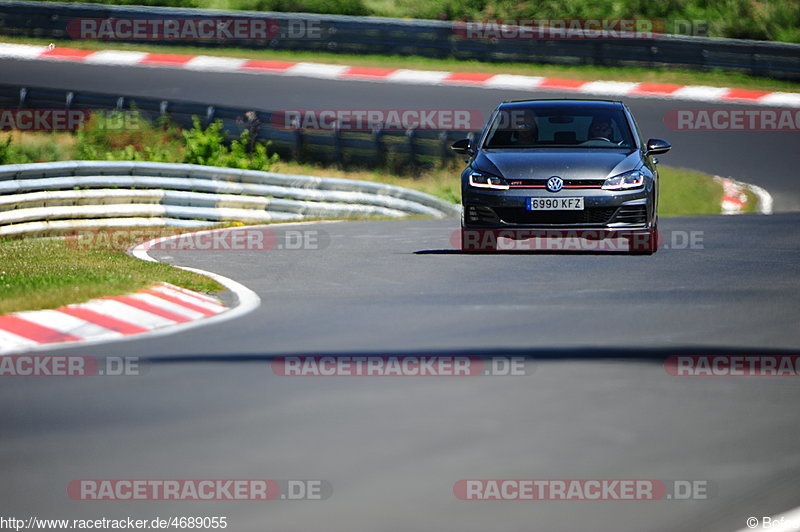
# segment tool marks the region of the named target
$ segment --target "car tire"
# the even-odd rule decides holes
[[[658,245],[659,235],[657,227],[657,223],[656,226],[648,231],[645,244],[643,249],[632,250],[628,252],[633,255],[651,255],[655,253],[658,249]]]

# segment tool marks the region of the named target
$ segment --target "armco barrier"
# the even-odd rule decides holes
[[[192,117],[197,116],[204,125],[219,119],[230,138],[236,138],[247,128],[257,140],[271,142],[270,150],[285,159],[328,164],[349,164],[370,168],[391,166],[420,167],[446,164],[456,157],[448,146],[456,140],[478,132],[417,130],[397,131],[393,130],[357,131],[325,131],[289,130],[281,128],[273,121],[273,112],[267,111],[213,106],[202,104],[105,94],[52,89],[24,87],[0,84],[0,109],[54,109],[138,111],[148,119],[166,116],[181,127],[192,127]]]
[[[423,193],[391,185],[342,179],[179,164],[119,161],[68,161],[60,162],[0,166],[0,236],[12,236],[81,228],[164,225],[169,226],[199,227],[233,221],[249,223],[300,220],[307,218],[349,218],[363,216],[400,217],[410,215],[441,217],[459,215],[459,207]]]
[[[646,39],[595,39],[587,38],[563,40],[533,39],[464,39],[451,22],[293,13],[225,11],[130,6],[41,2],[8,1],[0,3],[0,35],[63,39],[72,38],[67,26],[76,19],[169,18],[251,17],[267,18],[279,27],[279,33],[260,40],[230,40],[164,41],[160,43],[213,47],[218,46],[366,54],[405,55],[497,62],[542,63],[546,64],[688,68],[704,70],[721,69],[783,79],[800,79],[800,45],[784,43],[669,35],[659,35]],[[293,23],[314,26],[314,33],[290,31]]]

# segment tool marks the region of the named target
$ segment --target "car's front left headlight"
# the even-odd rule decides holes
[[[482,172],[476,171],[472,171],[469,175],[469,182],[471,186],[479,188],[487,188],[505,190],[510,189],[508,182],[503,178]]]
[[[633,170],[609,178],[605,180],[602,186],[602,189],[609,190],[619,190],[639,188],[644,186],[645,174],[639,170]]]

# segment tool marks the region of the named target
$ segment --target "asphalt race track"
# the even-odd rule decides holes
[[[227,515],[233,531],[485,531],[734,531],[745,527],[746,517],[774,515],[798,507],[800,388],[792,378],[691,378],[670,376],[663,366],[665,356],[685,354],[796,354],[800,339],[800,212],[800,186],[795,179],[799,133],[680,133],[667,130],[661,118],[669,108],[714,108],[699,103],[630,99],[629,103],[645,135],[669,139],[676,147],[662,161],[757,183],[774,195],[777,215],[661,219],[667,247],[651,257],[564,253],[472,255],[455,252],[451,240],[457,220],[423,220],[323,223],[295,226],[324,236],[320,249],[153,253],[164,261],[214,271],[245,284],[263,298],[260,308],[239,319],[162,337],[51,351],[98,356],[137,356],[145,359],[139,376],[70,378],[6,378],[0,388],[0,465],[4,474],[0,495],[4,515],[62,518]],[[294,78],[1,61],[2,82],[252,106],[260,108],[463,108],[489,111],[498,100],[563,94],[392,85]],[[71,480],[95,478],[231,478],[324,479],[332,485],[332,497],[319,501],[215,502],[91,502],[70,500],[65,489]],[[472,478],[631,479],[704,480],[712,487],[706,501],[464,502],[452,495],[454,482]],[[322,378],[277,376],[269,365],[274,356],[324,354],[506,355],[524,357],[529,375],[436,378]],[[690,232],[701,238],[692,249],[681,245]]]

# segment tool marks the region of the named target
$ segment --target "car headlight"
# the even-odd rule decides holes
[[[609,190],[618,190],[638,188],[644,185],[645,174],[639,170],[633,170],[609,178],[605,180],[602,186],[602,189]]]
[[[509,189],[509,184],[505,179],[485,173],[477,171],[472,171],[469,176],[469,182],[471,186],[479,188],[486,188],[506,190]]]

